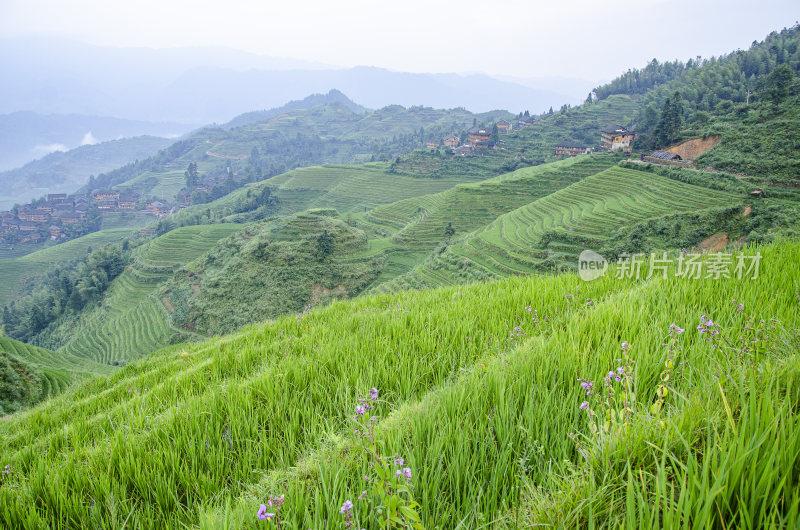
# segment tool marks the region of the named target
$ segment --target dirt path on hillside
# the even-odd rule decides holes
[[[709,252],[718,252],[724,249],[728,245],[729,241],[729,237],[727,233],[723,232],[719,232],[702,241],[699,245],[699,247],[708,251]]]
[[[174,308],[171,304],[169,300],[165,297],[163,297],[162,300],[163,304],[165,305],[169,312],[170,313],[174,313],[175,309]]]
[[[677,154],[685,160],[688,159],[694,159],[713,148],[720,143],[720,136],[708,136],[710,137],[693,139],[685,141],[665,149],[666,152]]]

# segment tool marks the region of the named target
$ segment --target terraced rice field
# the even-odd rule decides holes
[[[394,233],[393,242],[402,247],[417,250],[431,249],[445,239],[444,231],[449,222],[458,236],[482,227],[499,216],[538,198],[543,197],[611,166],[616,162],[616,158],[605,155],[577,157],[550,164],[526,168],[478,183],[462,184],[443,192],[405,200],[375,209],[365,216],[365,222]]]
[[[384,164],[369,164],[362,166],[340,166],[328,165],[297,169],[272,179],[271,185],[278,185],[277,194],[288,213],[313,208],[333,207],[343,213],[351,212],[356,213],[381,205],[412,197],[440,192],[451,188],[459,183],[480,181],[484,177],[466,175],[456,178],[445,178],[437,179],[412,177],[386,173]]]
[[[163,172],[146,172],[134,178],[119,185],[120,188],[132,188],[147,196],[157,197],[171,202],[175,201],[177,194],[185,185],[184,168]]]
[[[568,187],[509,212],[448,248],[447,252],[416,268],[386,288],[415,287],[457,283],[456,268],[478,270],[480,275],[491,277],[534,273],[544,256],[567,257],[574,262],[584,247],[586,237],[598,243],[621,227],[651,218],[682,212],[695,212],[703,209],[734,204],[741,200],[737,195],[701,188],[656,175],[618,167],[612,167]],[[555,230],[555,237],[546,245],[541,245],[543,235]]]
[[[174,331],[169,327],[162,302],[152,296],[159,285],[170,277],[175,270],[210,250],[219,240],[240,230],[242,226],[230,224],[184,227],[170,232],[136,249],[132,264],[114,281],[99,305],[82,315],[73,334],[75,338],[59,351],[82,358],[88,358],[103,364],[123,363],[138,358],[170,343]]]
[[[0,337],[0,351],[3,351],[36,367],[44,374],[42,398],[53,396],[63,391],[72,383],[85,379],[90,376],[110,373],[110,367],[98,364],[86,359],[73,356],[68,354],[58,353],[4,337]]]
[[[17,258],[0,259],[0,306],[10,302],[16,294],[25,278],[44,272],[57,263],[85,257],[89,248],[100,248],[105,244],[120,241],[132,233],[132,228],[118,228],[100,231],[51,247]]]

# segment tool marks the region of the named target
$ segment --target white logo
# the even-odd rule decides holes
[[[598,278],[604,275],[608,267],[608,263],[606,259],[598,253],[591,250],[585,250],[580,253],[578,263],[578,273],[581,279],[588,282]]]

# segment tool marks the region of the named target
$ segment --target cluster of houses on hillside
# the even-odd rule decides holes
[[[620,151],[627,153],[631,151],[632,144],[636,134],[622,126],[614,125],[609,125],[600,130],[600,143],[597,148],[613,152]],[[559,157],[574,156],[592,152],[592,147],[581,142],[563,141],[555,144],[555,154]]]
[[[506,120],[501,120],[489,126],[474,126],[466,132],[466,137],[462,146],[462,140],[453,134],[443,138],[440,142],[430,141],[426,142],[426,147],[430,149],[449,148],[456,156],[468,156],[480,149],[498,149],[496,142],[492,138],[495,125],[498,135],[510,133],[514,128],[520,129],[527,127],[535,123],[537,119],[532,116],[520,116],[515,124]],[[635,135],[632,131],[617,125],[610,125],[600,129],[600,142],[594,149],[604,149],[608,151],[617,151],[630,152]],[[564,141],[555,145],[555,153],[557,157],[574,156],[590,153],[593,148],[580,142]]]
[[[105,190],[101,189],[92,191],[91,196],[99,211],[104,212],[115,212],[136,211],[140,201],[140,196],[135,193],[122,193],[116,190]],[[174,209],[173,205],[161,199],[156,198],[147,201],[144,205],[144,209],[138,211],[145,214],[150,214],[158,218],[162,218],[172,213]]]
[[[49,194],[42,200],[8,211],[0,212],[0,238],[7,243],[38,243],[48,238],[54,240],[64,239],[70,227],[74,228],[73,232],[79,231],[81,225],[89,220],[91,208],[96,208],[99,214],[115,211],[136,211],[140,196],[133,194],[122,194],[115,190],[95,190],[90,195]],[[145,209],[139,212],[151,214],[158,218],[168,215],[174,210],[171,204],[160,200],[150,200],[145,205]]]
[[[503,119],[489,126],[474,126],[467,131],[466,135],[466,139],[463,144],[460,138],[454,135],[450,135],[442,139],[440,143],[432,141],[425,142],[428,149],[438,149],[443,146],[452,150],[453,153],[458,156],[468,156],[478,149],[488,149],[497,148],[496,144],[492,140],[493,129],[496,125],[498,134],[506,134],[512,131],[514,127],[513,123]],[[525,117],[518,120],[518,128],[525,127],[535,122],[535,117]]]

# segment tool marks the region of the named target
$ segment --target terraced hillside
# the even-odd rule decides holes
[[[711,208],[743,204],[744,196],[695,186],[650,173],[617,167],[613,167],[501,216],[485,227],[466,236],[402,277],[379,288],[384,289],[433,286],[483,278],[532,273],[553,268],[568,263],[576,264],[578,253],[587,248],[600,249],[605,241],[621,228],[644,220],[681,212],[696,212]]]
[[[0,453],[12,470],[0,489],[0,520],[8,527],[88,526],[228,529],[264,527],[255,514],[270,496],[286,495],[279,515],[287,527],[324,528],[343,524],[342,505],[349,500],[359,527],[381,527],[378,513],[358,497],[375,470],[353,430],[358,396],[376,386],[377,400],[361,421],[375,417],[374,437],[389,462],[403,457],[408,483],[426,528],[478,527],[490,520],[497,528],[586,525],[589,520],[602,527],[664,527],[791,526],[800,504],[796,471],[800,462],[796,289],[800,288],[800,243],[754,249],[762,254],[759,278],[687,279],[673,274],[644,281],[616,280],[612,270],[603,278],[584,284],[574,275],[515,277],[485,284],[368,297],[269,322],[200,344],[171,347],[0,423]],[[753,334],[748,322],[775,322],[755,348],[739,349]],[[694,327],[711,316],[724,341],[711,343]],[[620,396],[607,400],[599,389],[610,368],[621,380],[608,383]],[[577,378],[596,381],[590,396]],[[381,502],[369,488],[366,495],[372,503]]]
[[[369,163],[361,165],[330,165],[309,167],[293,170],[263,182],[245,187],[209,204],[192,206],[170,217],[170,221],[178,226],[205,222],[216,222],[226,218],[235,220],[267,217],[275,215],[289,215],[314,208],[336,208],[341,214],[364,212],[375,207],[407,198],[440,192],[462,183],[477,182],[487,178],[484,173],[472,174],[468,173],[442,178],[430,178],[388,173],[386,163]],[[250,198],[260,196],[265,189],[270,190],[271,196],[277,199],[277,206],[260,207]]]
[[[63,353],[54,352],[46,349],[27,344],[5,337],[0,337],[0,351],[7,353],[37,368],[44,374],[45,378],[42,384],[42,399],[53,396],[63,391],[72,383],[86,379],[91,376],[111,373],[110,367],[82,358]]]
[[[166,300],[173,311],[169,320],[175,327],[207,335],[227,333],[252,323],[292,313],[301,313],[307,304],[320,305],[335,299],[357,296],[374,281],[384,264],[383,256],[378,255],[363,257],[359,254],[367,248],[367,237],[363,230],[354,227],[339,219],[335,210],[313,210],[267,223],[250,224],[242,231],[221,241],[214,250],[193,262],[164,286],[159,295]]]
[[[167,310],[162,301],[152,296],[160,284],[170,278],[177,269],[213,248],[219,240],[241,229],[239,225],[222,224],[218,225],[188,227],[175,230],[134,250],[133,264],[114,280],[99,305],[81,314],[77,320],[66,322],[57,330],[52,333],[54,337],[64,337],[65,344],[59,352],[109,365],[123,363],[136,359],[170,343],[176,333],[167,323]]]
[[[404,248],[430,250],[445,239],[444,230],[449,223],[456,234],[463,234],[481,228],[502,214],[574,183],[589,175],[599,172],[615,164],[618,159],[612,156],[598,155],[577,157],[554,163],[526,168],[477,183],[461,184],[444,192],[403,200],[371,210],[364,217],[365,223],[384,229],[392,234],[392,242]]]
[[[26,278],[42,273],[62,262],[85,257],[89,248],[99,248],[108,243],[118,242],[132,235],[133,231],[131,228],[115,228],[97,232],[16,258],[0,258],[0,305],[4,305],[12,300]]]
[[[398,153],[404,153],[423,146],[426,139],[441,137],[468,129],[474,120],[487,123],[512,116],[504,110],[477,114],[461,109],[437,109],[422,107],[406,108],[396,105],[369,112],[356,112],[341,102],[300,109],[292,109],[270,118],[230,128],[209,127],[195,132],[154,156],[118,170],[97,177],[95,186],[133,189],[145,195],[170,199],[183,186],[183,172],[190,162],[197,163],[200,175],[224,179],[229,165],[241,177],[259,172],[263,179],[294,168],[329,163],[354,163],[387,159]],[[427,131],[428,137],[420,136],[420,130]]]

